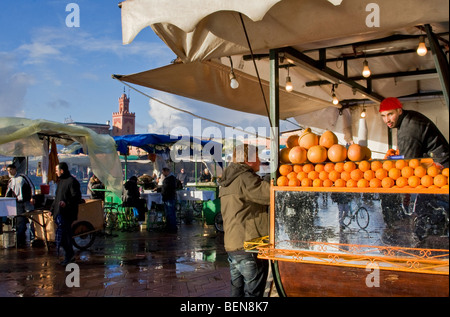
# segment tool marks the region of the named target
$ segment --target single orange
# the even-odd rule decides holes
[[[359,161],[358,167],[361,171],[366,172],[364,171],[370,170],[371,166],[370,162],[369,162],[365,160],[360,162]]]
[[[388,176],[392,178],[393,180],[397,180],[401,175],[401,170],[395,167],[393,167],[389,170],[388,175]]]
[[[444,168],[441,172],[442,175],[449,177],[449,168]]]
[[[286,176],[280,176],[277,180],[277,186],[288,186],[289,180]]]
[[[301,186],[304,187],[311,187],[312,185],[313,180],[310,179],[306,177],[307,178],[303,178],[301,181]]]
[[[348,161],[344,163],[344,171],[350,172],[354,170],[355,168],[356,170],[356,164],[352,161]]]
[[[318,163],[320,164],[315,164],[315,171],[320,173],[320,172],[324,170],[324,164],[322,164]]]
[[[352,179],[349,179],[346,183],[346,187],[351,187],[349,188],[357,187],[357,181]]]
[[[351,179],[350,172],[344,170],[341,174],[341,179],[345,180],[343,181],[349,181],[347,180]]]
[[[339,163],[335,163],[335,167],[334,168],[337,172],[342,173],[340,172],[344,171],[344,162],[337,162]]]
[[[293,172],[290,172],[290,173],[286,175],[289,180],[293,179],[297,179],[297,173]]]
[[[297,164],[293,166],[293,171],[297,173],[301,172],[302,170],[302,165]]]
[[[364,179],[368,180],[369,181],[375,177],[375,172],[372,170],[368,170],[364,172]]]
[[[394,186],[395,182],[391,177],[386,177],[382,179],[382,187],[385,188],[390,188]]]
[[[332,187],[333,185],[333,181],[330,180],[330,179],[327,179],[323,180],[323,187]]]
[[[300,185],[300,181],[296,178],[294,179],[289,179],[288,186],[293,187],[298,186]]]
[[[314,170],[314,165],[310,163],[306,163],[308,164],[304,164],[302,168],[303,171],[307,173],[308,173]]]
[[[401,172],[401,176],[406,178],[410,178],[409,177],[414,175],[414,168],[410,166],[405,166],[407,167],[402,168]]]
[[[417,176],[413,175],[408,178],[408,185],[413,188],[414,188],[421,184],[421,179]]]
[[[433,185],[433,177],[432,177],[429,175],[425,175],[421,177],[421,185],[427,188],[432,185]]]
[[[391,168],[395,167],[395,161],[391,160],[387,160],[383,162],[382,166],[385,170],[389,171]]]
[[[371,170],[375,171],[381,168],[382,168],[382,162],[380,161],[372,161],[371,164]]]
[[[341,178],[341,173],[337,171],[334,170],[330,172],[328,176],[329,179],[334,182],[339,179]]]
[[[421,159],[420,160],[420,165],[426,168],[427,168],[433,165],[434,164],[434,160],[431,158],[423,158]]]
[[[314,179],[312,185],[314,187],[322,187],[323,185],[323,180],[322,180],[318,178],[316,179]]]
[[[380,188],[381,186],[381,180],[377,178],[374,178],[369,181],[369,186],[372,188]]]
[[[380,180],[381,180],[386,177],[388,176],[388,171],[382,168],[375,170],[375,177]]]
[[[427,170],[421,165],[420,165],[414,169],[414,175],[420,177],[422,177],[427,174]]]
[[[355,169],[350,172],[350,176],[353,180],[357,181],[361,179],[363,179],[364,175],[364,172],[359,169]]]
[[[324,170],[329,173],[330,172],[334,170],[335,166],[335,164],[330,162],[328,164],[327,162],[324,166]]]
[[[319,174],[319,179],[324,180],[328,179],[329,175],[329,173],[325,171],[321,171]]]
[[[408,185],[408,179],[404,177],[398,177],[395,182],[398,187],[402,188]]]
[[[369,182],[368,180],[363,178],[363,179],[358,180],[357,185],[358,188],[365,188],[369,187]]]
[[[281,163],[291,163],[289,159],[289,156],[290,148],[283,148],[282,150],[281,148],[279,155],[279,159]]]
[[[411,159],[408,164],[410,167],[415,168],[419,166],[420,164],[420,163],[419,159]]]
[[[436,166],[433,165],[433,166],[428,167],[427,172],[427,174],[433,177],[434,177],[439,174],[440,174],[440,169]]]
[[[318,179],[319,178],[319,174],[318,172],[313,170],[314,171],[309,172],[308,174],[308,178],[310,178],[312,180]]]
[[[282,176],[286,176],[287,175],[291,172],[293,171],[293,169],[292,165],[284,164],[279,167],[279,171]]]
[[[408,166],[408,161],[404,160],[400,159],[402,160],[399,160],[395,161],[395,167],[400,170],[404,167],[407,166]]]
[[[346,181],[340,178],[336,180],[334,184],[336,188],[337,187],[345,187],[346,185]]]
[[[301,182],[301,180],[308,177],[308,173],[307,173],[303,171],[301,173],[300,171],[297,175],[297,180],[298,178]]]
[[[446,185],[448,184],[448,177],[441,174],[434,176],[434,185],[435,185],[441,188]]]

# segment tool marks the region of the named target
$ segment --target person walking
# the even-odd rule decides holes
[[[165,210],[167,223],[166,230],[171,233],[177,233],[176,213],[175,209],[176,199],[176,193],[177,181],[175,176],[171,172],[169,168],[165,167],[161,170],[164,177],[163,183],[161,189],[162,201],[163,199]]]
[[[75,261],[72,240],[72,223],[77,219],[78,213],[78,207],[81,201],[81,197],[80,185],[77,179],[70,174],[67,163],[61,162],[56,167],[56,174],[58,177],[55,199],[50,209],[51,214],[57,225],[56,237],[57,243],[60,241],[60,245],[64,250],[64,260],[59,264],[64,265]]]
[[[222,178],[219,183],[220,187],[219,192],[223,220],[225,249],[228,255],[231,277],[231,297],[263,297],[268,273],[268,261],[257,258],[257,253],[249,253],[244,250],[244,242],[268,235],[269,227],[268,205],[270,204],[270,186],[268,182],[263,180],[255,173],[259,171],[260,162],[256,146],[244,144],[236,147],[233,154],[233,161],[224,171]]]

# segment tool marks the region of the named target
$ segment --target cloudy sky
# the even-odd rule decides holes
[[[80,122],[103,123],[112,119],[112,112],[118,111],[118,99],[124,90],[131,97],[130,110],[136,113],[136,133],[169,133],[174,127],[183,126],[192,131],[193,116],[168,108],[129,88],[111,78],[111,74],[129,74],[164,66],[177,57],[154,33],[150,28],[143,30],[131,44],[123,46],[121,36],[121,19],[118,1],[104,0],[79,0],[75,2],[56,0],[17,0],[15,1],[3,1],[0,13],[0,108],[2,116],[14,116],[35,119],[41,118],[59,122],[70,120]],[[136,88],[155,98],[181,109],[234,126],[246,127],[267,125],[267,118],[245,114],[236,115],[233,111],[138,86]],[[69,6],[74,2],[79,10],[79,23],[74,17],[76,12]],[[210,122],[202,122],[203,126],[211,126]],[[73,27],[67,26],[67,19]]]

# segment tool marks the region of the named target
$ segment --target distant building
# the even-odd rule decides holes
[[[119,99],[119,112],[113,112],[112,119],[113,117],[112,124],[112,135],[114,136],[135,134],[135,113],[130,113],[129,108],[129,104],[130,100],[124,92]]]
[[[111,131],[110,132],[110,127],[109,123],[103,124],[96,123],[76,122],[66,122],[68,121],[64,122],[67,123],[69,125],[78,126],[82,126],[90,129],[99,134],[106,134],[110,135]]]

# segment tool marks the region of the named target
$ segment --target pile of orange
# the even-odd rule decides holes
[[[306,128],[300,135],[292,135],[287,138],[285,145],[286,147],[281,150],[279,154],[280,162],[283,164],[303,164],[307,162],[315,163],[334,162],[338,162],[347,160],[354,161],[369,160],[371,157],[371,150],[366,146],[362,146],[358,144],[351,144],[348,149],[345,146],[338,144],[338,137],[331,131],[325,131],[322,135],[318,135],[312,132],[310,128]]]
[[[382,161],[376,160],[369,161],[365,160],[357,162],[352,161],[338,162],[327,162],[314,164],[310,163],[300,164],[282,164],[279,168],[279,172],[281,176],[277,179],[277,186],[327,187],[382,188],[448,188],[449,168],[440,169],[429,159],[412,159],[410,160],[386,160]]]

